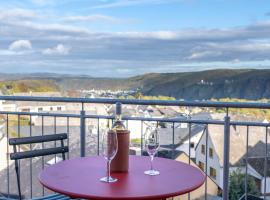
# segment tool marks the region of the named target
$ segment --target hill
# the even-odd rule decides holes
[[[8,95],[20,92],[31,92],[29,91],[36,92],[52,92],[59,91],[59,88],[57,84],[52,80],[30,80],[22,79],[20,80],[10,80],[0,81],[0,88],[2,93],[6,95]]]
[[[31,82],[32,89],[39,88],[40,91],[43,86],[49,90],[61,90],[65,91],[69,90],[88,89],[107,89],[116,90],[139,89],[144,95],[157,96],[161,95],[175,97],[176,99],[197,100],[201,100],[227,98],[234,98],[255,100],[265,98],[270,99],[270,69],[262,70],[255,69],[235,70],[224,69],[222,70],[212,70],[196,72],[176,73],[154,73],[123,79],[101,78],[95,78],[88,76],[79,76],[55,74],[14,74],[10,75],[4,74],[0,74],[0,81],[5,82],[9,81],[18,82],[24,80]]]
[[[156,96],[157,95],[172,96],[178,99],[197,100],[216,98],[216,99],[223,98],[234,98],[255,100],[265,98],[270,98],[270,70],[212,70],[208,71],[187,73],[161,74],[152,74],[135,78],[143,80],[142,91],[144,94]]]

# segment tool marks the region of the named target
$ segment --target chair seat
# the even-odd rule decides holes
[[[58,193],[54,194],[53,194],[46,196],[35,198],[31,199],[34,200],[70,200],[71,198],[67,196],[60,194],[56,194]]]
[[[57,194],[53,194],[46,196],[35,198],[31,199],[34,200],[71,200],[71,198],[67,196],[60,194],[55,193]],[[10,198],[0,197],[0,200],[15,200],[17,199]],[[80,199],[75,199],[78,200]]]

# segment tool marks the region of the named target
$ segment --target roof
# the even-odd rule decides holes
[[[175,125],[174,132],[174,141],[175,147],[179,146],[181,144],[189,138],[189,130],[188,126],[187,128],[176,127]],[[173,143],[173,128],[171,127],[167,127],[169,128],[159,128],[160,145],[167,146],[165,145],[170,145],[170,147]],[[190,137],[192,137],[199,133],[203,131],[204,127],[205,126],[197,125],[192,125],[191,128]]]
[[[248,164],[254,168],[263,178],[264,176],[264,172],[265,158],[264,158],[266,151],[266,143],[262,141],[260,141],[254,146],[249,146],[248,152],[247,156],[251,158],[248,158]],[[270,161],[268,158],[267,163],[267,169],[266,174],[269,178],[270,176]],[[270,153],[270,144],[267,144],[267,154],[269,157]],[[241,158],[242,162],[245,161],[246,154]]]
[[[266,148],[267,146],[267,153],[269,157],[270,154],[270,146],[269,142],[266,147],[266,144],[264,141],[259,141],[253,146],[249,146],[248,151],[248,156],[264,156],[266,153]]]
[[[245,154],[246,152],[247,131],[247,127],[243,126],[239,126],[235,127],[231,126],[230,129],[230,164],[234,166],[240,164],[240,161]],[[214,147],[215,151],[218,156],[219,157],[220,165],[223,166],[223,161],[224,133],[224,126],[222,125],[215,125],[209,124],[208,127],[208,131],[209,139],[211,140]],[[260,141],[263,141],[265,137],[265,128],[261,127],[249,127],[249,139],[248,137],[249,146],[253,146]]]
[[[181,114],[170,107],[159,107],[158,109],[160,113],[166,117],[175,117],[180,115]]]
[[[248,160],[248,164],[254,168],[263,178],[264,176],[264,171],[265,159],[263,158],[251,158],[249,159]],[[267,160],[266,175],[268,177],[270,177],[270,161],[269,159]]]
[[[191,115],[191,119],[196,120],[207,120],[212,119],[212,117],[210,113],[206,112],[202,112],[194,114]]]

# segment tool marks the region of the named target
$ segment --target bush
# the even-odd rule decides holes
[[[237,170],[231,173],[230,176],[229,195],[229,199],[232,200],[238,200],[245,192],[245,174],[241,173],[240,169],[237,169]],[[250,194],[255,195],[259,195],[259,190],[256,185],[256,183],[254,177],[247,175],[247,193]]]

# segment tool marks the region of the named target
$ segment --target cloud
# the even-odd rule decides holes
[[[193,60],[196,59],[206,58],[215,57],[222,55],[222,52],[214,51],[202,51],[200,52],[195,52],[191,54],[193,55],[190,55],[187,59]]]
[[[69,47],[67,47],[62,44],[58,44],[58,45],[52,48],[48,48],[43,50],[42,53],[42,54],[47,55],[68,55],[70,51],[71,48]]]
[[[67,17],[63,19],[66,22],[91,22],[100,21],[107,22],[111,22],[115,23],[123,21],[123,20],[110,16],[104,15],[95,14],[97,15],[78,16],[73,16]]]
[[[270,21],[267,20],[240,27],[208,29],[206,28],[180,29],[175,31],[167,30],[156,31],[108,32],[99,32],[92,30],[87,26],[81,26],[77,23],[63,24],[64,19],[60,17],[52,20],[35,19],[41,15],[37,11],[33,13],[25,11],[21,11],[4,13],[0,12],[0,36],[1,47],[10,47],[5,49],[0,49],[0,57],[1,69],[3,68],[12,70],[17,69],[24,71],[30,70],[42,72],[46,69],[51,72],[63,72],[92,74],[96,76],[130,76],[150,72],[166,72],[183,71],[203,69],[210,66],[216,67],[220,66],[224,67],[239,66],[265,66],[269,68],[270,52]],[[78,21],[82,22],[105,21],[110,23],[111,17],[107,18],[102,15],[89,15],[87,16],[71,16],[65,20],[72,22]],[[18,40],[18,38],[26,38],[29,40]],[[25,20],[20,20],[20,16]]]
[[[32,45],[30,41],[28,40],[19,40],[12,42],[9,46],[9,50],[12,51],[21,51],[30,50],[32,49]]]
[[[35,17],[36,17],[36,13],[34,11],[25,9],[17,8],[13,8],[15,9],[8,9],[10,10],[5,9],[1,9],[0,12],[0,20],[10,20],[21,19],[19,20],[26,19],[31,19]]]
[[[178,2],[180,0],[116,0],[112,2],[108,1],[100,0],[101,4],[92,7],[90,8],[99,9],[110,8],[119,7],[123,7],[139,5],[156,4],[166,4],[174,2]]]
[[[58,0],[30,0],[33,4],[37,6],[41,6],[42,8],[42,6],[55,5],[61,1]]]

